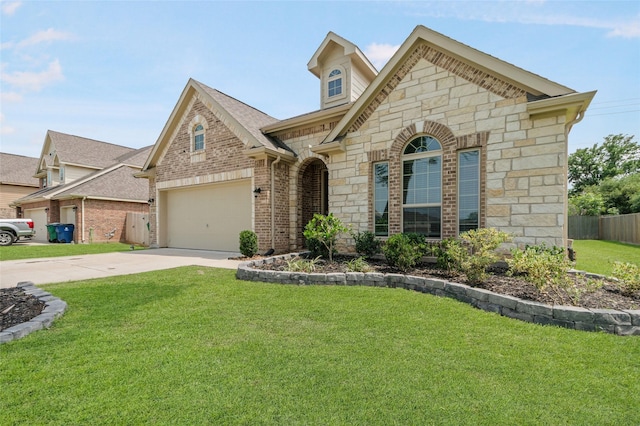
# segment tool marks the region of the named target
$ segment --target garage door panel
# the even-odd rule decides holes
[[[239,248],[239,235],[240,231],[251,228],[252,194],[250,180],[238,182],[205,186],[201,187],[168,191],[166,198],[166,219],[167,243],[168,247],[232,251],[237,252]]]
[[[26,209],[24,212],[23,217],[32,219],[34,223],[34,228],[37,234],[31,239],[38,242],[48,242],[47,221],[47,212],[43,209]]]

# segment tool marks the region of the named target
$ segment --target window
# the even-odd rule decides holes
[[[197,151],[205,149],[204,148],[204,127],[200,124],[199,124],[194,128],[193,151]]]
[[[442,147],[436,139],[430,136],[422,136],[412,140],[405,148],[403,155],[403,232],[410,232],[419,233],[431,238],[441,238],[442,177]]]
[[[462,233],[470,230],[479,228],[479,208],[480,164],[479,160],[480,154],[479,150],[463,151],[458,154],[458,232]]]
[[[374,164],[374,189],[373,193],[374,203],[374,229],[375,236],[388,236],[388,230],[389,226],[388,217],[389,194],[388,183],[388,162]]]
[[[64,167],[60,167],[59,172],[59,177],[60,183],[64,184]]]
[[[335,69],[330,72],[328,82],[328,97],[332,97],[337,96],[342,94],[342,73],[339,69]]]

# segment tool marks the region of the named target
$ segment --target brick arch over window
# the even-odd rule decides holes
[[[464,148],[479,147],[482,152],[481,158],[483,164],[485,156],[483,147],[488,137],[488,133],[456,137],[448,127],[442,124],[428,120],[423,122],[413,124],[403,129],[395,138],[388,152],[389,172],[388,182],[389,194],[389,235],[402,232],[402,154],[407,143],[419,136],[426,135],[436,138],[442,146],[442,238],[457,236],[457,154],[459,149]],[[481,225],[484,221],[484,208],[481,208]],[[481,187],[485,186],[482,179]]]

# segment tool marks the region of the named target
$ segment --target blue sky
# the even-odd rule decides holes
[[[48,129],[137,148],[155,143],[190,76],[281,120],[319,109],[319,82],[305,67],[329,30],[358,45],[379,70],[417,25],[423,25],[458,41],[580,92],[598,91],[585,118],[574,127],[569,137],[569,152],[601,142],[606,135],[621,133],[640,137],[640,1],[400,1],[382,2],[234,1],[1,1],[0,21],[1,63],[0,152],[38,157]]]

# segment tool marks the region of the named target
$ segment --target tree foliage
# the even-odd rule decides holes
[[[601,145],[595,144],[591,147],[579,149],[568,157],[568,178],[572,185],[570,195],[575,195],[581,193],[588,187],[598,185],[605,180],[619,177],[632,175],[640,172],[640,145],[634,140],[634,136],[618,134],[605,137]]]

